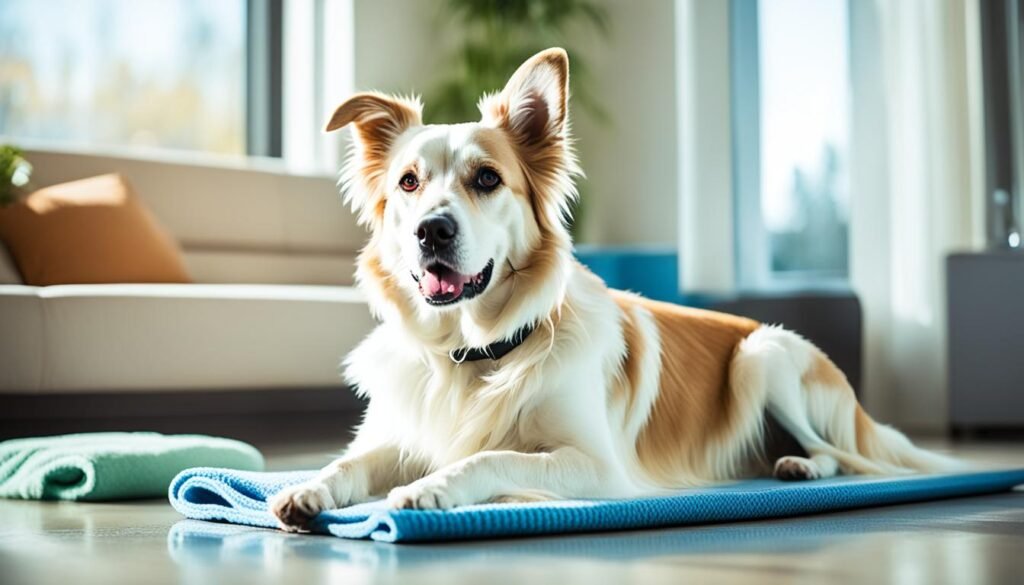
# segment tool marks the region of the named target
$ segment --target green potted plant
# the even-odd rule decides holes
[[[14,202],[29,183],[33,167],[25,159],[21,150],[13,145],[0,145],[0,206],[5,206]]]

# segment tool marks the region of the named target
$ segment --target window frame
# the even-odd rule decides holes
[[[283,0],[246,0],[245,60],[246,66],[245,100],[246,114],[245,132],[246,154],[250,156],[281,157],[283,150],[282,142],[283,120],[283,89],[282,79],[284,47],[284,9]]]
[[[735,285],[738,292],[771,292],[846,291],[851,289],[849,266],[845,275],[816,270],[777,272],[772,270],[771,245],[769,233],[765,227],[761,206],[761,129],[760,118],[761,98],[759,0],[730,0],[730,70],[732,117],[734,224],[736,278]],[[852,62],[847,67],[852,78]],[[847,37],[852,44],[852,34]]]
[[[285,2],[283,15],[282,88],[282,110],[281,121],[282,145],[280,157],[290,171],[306,174],[335,174],[342,161],[344,133],[324,133],[324,127],[337,105],[354,93],[355,51],[354,8],[353,0],[307,0],[303,2]]]
[[[1024,226],[1024,104],[1024,75],[1020,72],[1024,58],[1024,31],[1021,26],[1024,8],[1020,0],[979,2],[979,14],[984,114],[986,162],[985,179],[985,226],[986,244],[994,249],[1024,248],[1024,244],[1020,240]],[[1016,247],[1010,240],[1016,234]]]

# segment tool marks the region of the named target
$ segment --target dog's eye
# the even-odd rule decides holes
[[[501,179],[497,172],[489,168],[482,168],[478,173],[476,179],[476,186],[483,191],[491,191],[498,187],[501,183]]]
[[[400,180],[399,184],[402,190],[408,192],[412,192],[417,190],[419,186],[419,182],[417,177],[412,173],[405,173]]]

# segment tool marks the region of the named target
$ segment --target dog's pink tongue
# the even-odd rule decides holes
[[[461,295],[464,285],[464,281],[460,275],[452,273],[445,274],[440,277],[432,272],[426,271],[421,280],[421,287],[424,293],[430,296],[436,296],[442,294],[452,294],[456,297]]]

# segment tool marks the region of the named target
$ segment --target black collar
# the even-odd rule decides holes
[[[534,328],[532,324],[528,324],[515,332],[509,338],[495,342],[483,348],[461,348],[455,349],[450,352],[450,358],[457,363],[462,363],[468,361],[477,361],[485,359],[490,359],[496,361],[503,357],[523,343],[529,335],[533,332]]]

